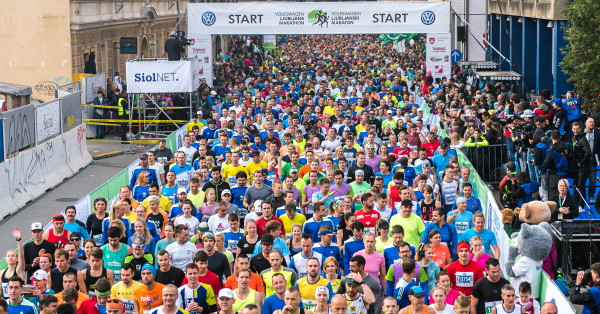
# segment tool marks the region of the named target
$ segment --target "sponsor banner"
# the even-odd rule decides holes
[[[36,143],[41,143],[46,140],[56,135],[60,134],[61,128],[60,107],[60,103],[58,99],[55,99],[44,104],[37,106],[35,110],[36,128]]]
[[[499,248],[501,253],[499,258],[500,264],[504,274],[508,274],[507,273],[505,266],[508,261],[508,255],[510,244],[510,239],[504,228],[502,221],[502,213],[497,204],[494,196],[492,192],[487,188],[487,202],[486,211],[484,214],[486,218],[487,229],[491,230],[496,236],[497,244]]]
[[[99,73],[99,74],[88,76],[82,78],[85,92],[85,103],[92,103],[97,95],[98,89],[102,88],[106,92],[107,88],[106,87],[107,77],[106,73]]]
[[[567,299],[562,292],[556,285],[554,281],[544,272],[542,272],[541,287],[540,300],[540,304],[547,302],[551,302],[555,303],[560,310],[560,314],[575,314],[576,312],[571,303]]]
[[[34,105],[30,104],[4,112],[1,115],[3,122],[4,153],[9,154],[35,144],[35,120]]]
[[[127,61],[126,66],[128,93],[174,93],[193,92],[192,75],[192,61],[171,61],[161,60],[159,61]]]
[[[427,71],[431,71],[432,76],[435,78],[447,77],[448,79],[451,75],[451,33],[434,33],[436,34],[427,33],[426,52],[426,67]]]
[[[82,114],[81,95],[81,91],[76,91],[76,92],[66,95],[60,98],[60,108],[62,124],[62,132],[65,133],[70,130],[77,126],[82,124]]]
[[[194,89],[198,88],[202,79],[206,79],[208,85],[212,87],[213,77],[212,36],[205,34],[188,34],[187,38],[191,41],[191,45],[188,46],[187,54],[190,59],[196,58],[197,62],[192,65]]]
[[[263,35],[263,49],[265,53],[272,50],[276,49],[277,45],[276,44],[276,35]]]
[[[338,2],[311,2],[277,3],[273,2],[257,3],[188,3],[188,34],[272,34],[276,35],[291,34],[380,34],[400,30],[405,33],[446,33],[450,31],[450,2],[405,2],[347,2],[342,5]]]

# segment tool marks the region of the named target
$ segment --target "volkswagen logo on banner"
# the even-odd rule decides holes
[[[435,15],[432,11],[428,10],[429,11],[424,11],[421,16],[421,20],[423,24],[428,25],[430,25],[434,23],[436,18]]]
[[[202,21],[204,25],[208,26],[212,26],[216,21],[216,17],[214,13],[209,11],[202,14]]]

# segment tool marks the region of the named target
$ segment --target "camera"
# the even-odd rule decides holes
[[[183,31],[177,31],[176,34],[176,36],[183,46],[192,45],[193,43],[193,41],[185,37],[185,32]]]

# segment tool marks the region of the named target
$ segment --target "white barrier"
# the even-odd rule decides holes
[[[0,208],[0,219],[5,216],[14,213],[31,201],[42,195],[48,190],[53,188],[67,178],[73,175],[90,163],[91,157],[88,152],[85,137],[85,126],[79,126],[71,130],[28,150],[19,152],[17,156],[6,160],[0,164],[0,200],[3,204]],[[78,141],[82,133],[83,141]]]

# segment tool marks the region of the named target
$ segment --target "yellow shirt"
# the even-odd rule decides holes
[[[357,133],[357,135],[361,133],[363,131],[365,131],[367,126],[362,124],[358,124],[355,128]]]
[[[292,227],[294,224],[298,224],[302,227],[306,220],[306,218],[303,214],[297,213],[296,214],[293,219],[291,219],[286,215],[288,214],[284,214],[279,217],[283,223],[285,229],[286,235],[291,235],[292,231]]]
[[[199,130],[202,130],[204,126],[204,124],[203,123],[199,121],[195,123],[194,124],[193,120],[189,122],[187,128],[186,127],[186,132],[188,132],[192,131],[193,126],[197,125],[199,128]]]
[[[262,169],[266,169],[268,168],[268,164],[264,161],[261,160],[259,163],[254,163],[254,161],[251,162],[246,165],[246,169],[248,174],[248,177],[250,181],[250,185],[254,184],[253,183],[253,175],[256,170]]]
[[[193,203],[195,207],[198,207],[204,203],[205,197],[205,192],[201,190],[199,190],[197,194],[193,195],[191,192],[187,194],[187,199],[189,199]]]
[[[330,116],[334,116],[335,114],[335,108],[331,106],[327,105],[329,106],[325,106],[323,110],[323,114],[329,114]]]
[[[166,196],[160,195],[159,205],[159,209],[164,211],[167,213],[169,212],[171,207],[171,203],[169,199]],[[147,209],[147,213],[151,211],[149,207],[148,197],[142,202],[142,205]],[[134,220],[129,220],[132,221]]]
[[[249,174],[247,168],[241,165],[239,165],[236,167],[232,165],[227,165],[229,166],[224,167],[222,173],[222,175],[225,181],[229,183],[230,186],[237,185],[237,181],[236,176],[239,171],[241,171],[245,173],[249,176]]]
[[[135,300],[134,292],[143,285],[136,281],[132,281],[132,285],[128,288],[124,286],[123,282],[119,282],[114,284],[111,288],[111,292],[110,294],[111,298],[118,298],[122,300],[125,308],[125,313],[130,314],[134,314],[134,298]]]
[[[315,308],[317,304],[315,298],[316,292],[316,288],[320,286],[324,286],[331,290],[330,291],[329,295],[333,295],[331,285],[327,279],[322,277],[315,283],[308,283],[308,277],[303,277],[297,281],[297,286],[301,296],[302,302],[304,305],[305,310],[311,310]]]
[[[125,215],[122,217],[127,218],[128,218],[130,222],[134,222],[137,218],[137,214],[136,216],[135,212],[131,211],[129,215],[125,216]],[[148,209],[147,211],[149,211]]]

